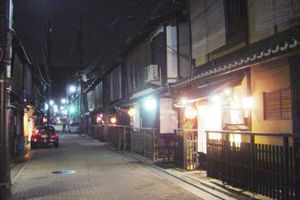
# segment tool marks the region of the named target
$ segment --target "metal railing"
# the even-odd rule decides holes
[[[300,192],[299,171],[299,153],[296,153],[296,149],[294,145],[295,136],[291,134],[287,134],[244,132],[222,131],[206,131],[207,135],[207,176],[218,179],[227,184],[254,192],[275,199],[300,199],[299,192]],[[241,140],[237,141],[233,141],[233,134],[241,134]],[[210,134],[221,134],[221,137],[217,139],[210,139]],[[278,144],[273,144],[275,142]]]

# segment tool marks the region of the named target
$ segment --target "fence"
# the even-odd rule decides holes
[[[114,147],[120,150],[130,150],[130,151],[144,156],[154,161],[158,160],[158,140],[159,142],[158,132],[156,129],[146,128],[133,128],[128,126],[116,125],[93,125],[91,127],[92,133],[92,137],[99,140],[104,142],[108,142]],[[171,155],[171,153],[168,154]]]
[[[197,134],[197,129],[175,129],[175,140],[176,144],[175,155],[175,165],[186,170],[193,170],[198,168],[198,141],[197,137],[198,133]]]
[[[157,129],[147,128],[131,128],[131,139],[130,143],[131,151],[132,152],[139,154],[151,159],[151,160],[156,161],[158,158],[158,133]]]
[[[175,143],[176,145],[175,138],[175,134],[173,133],[164,133],[158,135],[158,161],[163,162],[174,162],[175,160]]]
[[[91,132],[91,136],[95,139],[97,139],[103,142],[105,141],[104,125],[91,125],[90,128]]]
[[[299,192],[300,192],[299,171],[299,155],[295,155],[295,150],[293,143],[295,138],[290,134],[254,133],[250,132],[234,133],[242,135],[243,141],[235,142],[230,141],[230,137],[233,133],[229,131],[207,131],[207,176],[218,179],[227,184],[244,189],[276,199],[300,199]],[[276,145],[266,144],[259,144],[255,142],[257,138],[261,137],[281,139],[281,144]],[[222,135],[221,139],[209,139],[212,133]]]
[[[130,148],[130,127],[126,126],[118,125],[111,125],[107,126],[108,135],[107,136],[107,141],[114,147],[119,150],[129,150]]]

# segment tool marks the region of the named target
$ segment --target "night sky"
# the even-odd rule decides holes
[[[34,64],[42,63],[46,63],[47,51],[47,31],[48,19],[50,19],[53,31],[52,38],[52,56],[50,69],[52,84],[52,96],[57,97],[63,95],[66,82],[68,78],[75,74],[79,67],[78,53],[76,43],[76,35],[80,25],[80,12],[82,15],[82,24],[83,38],[82,42],[83,48],[83,66],[87,67],[93,63],[97,63],[97,67],[104,66],[109,66],[117,59],[121,49],[126,44],[126,40],[135,34],[141,29],[144,24],[154,13],[155,7],[163,0],[14,0],[14,28],[29,54]]]

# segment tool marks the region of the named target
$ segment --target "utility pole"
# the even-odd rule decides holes
[[[6,200],[11,199],[11,191],[10,168],[10,159],[9,136],[9,128],[10,112],[9,107],[10,95],[11,61],[11,48],[12,40],[10,32],[10,29],[12,21],[12,4],[11,0],[0,0],[0,200]]]

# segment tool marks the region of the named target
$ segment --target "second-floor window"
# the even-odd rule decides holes
[[[103,96],[102,82],[100,82],[100,83],[96,85],[95,90],[95,107],[98,108],[102,107],[103,105],[103,101],[102,94]]]
[[[177,41],[177,29],[176,25],[170,25],[166,26],[166,35],[167,61],[167,82],[173,82],[177,80],[178,72],[178,59],[177,54],[178,56]]]
[[[193,58],[204,56],[209,53],[224,45],[226,41],[225,26],[225,16],[224,5],[223,1],[219,0],[190,0],[190,9],[192,45],[192,54]]]
[[[121,75],[121,66],[118,66],[118,67],[114,69],[112,73],[110,75],[110,100],[112,101],[120,99],[122,97],[121,86],[121,80],[122,82]]]
[[[227,40],[230,39],[228,40],[232,39],[235,42],[239,42],[245,40],[246,34],[248,30],[247,27],[247,11],[248,13],[247,6],[247,1],[243,0],[225,0],[225,7],[226,21],[227,19],[226,26],[226,30]]]

